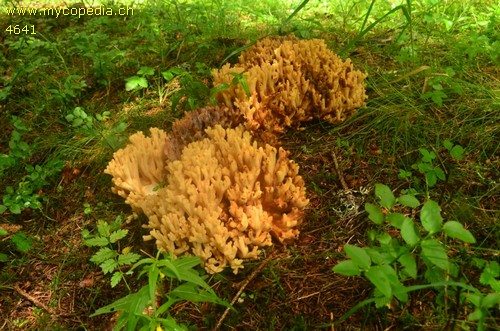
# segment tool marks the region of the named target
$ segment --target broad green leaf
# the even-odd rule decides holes
[[[476,241],[474,237],[471,232],[465,229],[461,223],[454,221],[449,221],[445,223],[443,227],[443,231],[450,237],[459,239],[467,243],[475,243]]]
[[[84,244],[90,247],[98,246],[100,247],[108,245],[109,243],[108,239],[104,237],[95,237],[93,238],[92,238],[84,240]]]
[[[339,263],[332,268],[333,271],[344,276],[349,276],[347,277],[354,276],[360,276],[361,272],[359,268],[352,260],[347,260]]]
[[[480,308],[476,308],[475,311],[470,314],[469,314],[467,319],[470,321],[474,321],[479,320],[483,318],[484,318],[484,313]]]
[[[405,217],[403,214],[399,213],[391,213],[387,215],[386,214],[386,219],[390,224],[398,229],[401,229],[401,227],[405,218]]]
[[[464,150],[461,145],[456,145],[451,149],[450,154],[454,159],[459,160],[459,161],[463,159],[464,155]]]
[[[0,204],[0,214],[4,213],[8,208],[4,205],[2,204]]]
[[[439,167],[435,167],[434,170],[435,175],[436,175],[438,179],[439,177],[439,179],[444,181],[446,178],[446,176],[443,170]]]
[[[139,75],[143,75],[145,76],[150,75],[154,75],[154,68],[148,67],[141,67],[141,69],[136,73]]]
[[[374,223],[380,225],[384,223],[384,215],[379,207],[375,205],[370,203],[366,203],[365,205],[365,209],[369,214],[368,218]]]
[[[385,307],[391,303],[392,299],[392,297],[388,298],[383,294],[376,288],[374,289],[374,293],[373,295],[375,299],[375,304],[376,308],[381,308]]]
[[[366,247],[366,252],[369,256],[374,264],[383,264],[384,258],[384,257],[380,252],[381,248],[376,246],[371,246],[367,248]]]
[[[391,242],[393,238],[387,233],[385,232],[378,234],[376,238],[381,245],[389,245]]]
[[[97,310],[97,311],[89,317],[93,317],[107,313],[116,313],[117,311],[121,312],[115,327],[116,330],[123,330],[126,325],[126,330],[136,330],[136,326],[139,318],[150,303],[148,295],[148,286],[143,286],[138,292],[130,294],[122,298],[117,300],[110,304]]]
[[[423,256],[424,261],[426,261],[427,270],[426,271],[424,275],[424,276],[428,283],[432,284],[434,283],[438,283],[446,280],[447,276],[445,272],[441,269],[435,266],[429,261],[424,257]]]
[[[169,297],[170,296],[176,297],[180,299],[195,302],[209,302],[218,303],[220,300],[212,290],[208,291],[204,289],[202,289],[191,283],[185,283],[180,285],[168,293]]]
[[[387,298],[392,298],[392,290],[391,285],[388,278],[386,274],[381,266],[374,266],[365,272],[364,274],[373,285]]]
[[[500,293],[489,293],[483,298],[482,303],[482,307],[487,309],[492,308],[500,304]]]
[[[479,307],[480,307],[482,299],[483,299],[483,295],[481,294],[471,293],[466,293],[465,295],[466,297],[474,306]]]
[[[8,234],[8,231],[0,227],[0,236],[4,236]]]
[[[123,229],[119,229],[111,233],[109,239],[110,243],[114,243],[121,239],[123,239],[128,234],[128,230]]]
[[[433,264],[439,268],[446,271],[449,270],[449,265],[448,256],[444,247],[438,240],[434,239],[430,239],[426,240],[422,240],[421,245],[422,250],[422,254]]]
[[[431,188],[435,186],[437,182],[437,179],[436,174],[434,171],[430,171],[425,173],[426,182],[428,186],[429,187]]]
[[[344,250],[348,256],[354,263],[356,265],[361,269],[363,270],[367,270],[370,266],[371,264],[371,260],[369,256],[366,251],[362,248],[352,245],[347,244],[344,246]]]
[[[396,202],[396,199],[390,188],[386,185],[377,183],[375,186],[375,195],[380,199],[380,203],[381,205],[389,210],[391,210]]]
[[[118,253],[114,250],[111,249],[107,247],[104,247],[100,249],[91,257],[90,261],[97,264],[100,264],[109,259],[112,259],[117,256]]]
[[[114,271],[117,266],[118,268],[118,263],[114,259],[110,259],[105,261],[99,265],[101,268],[104,274],[110,273]]]
[[[420,238],[418,230],[415,224],[412,219],[406,217],[403,222],[401,229],[401,235],[404,240],[407,244],[411,246],[415,246],[420,240]]]
[[[399,259],[397,260],[400,262],[404,269],[403,269],[406,274],[414,279],[418,278],[417,277],[417,266],[415,258],[409,253],[411,252],[406,252],[405,254],[401,255]]]
[[[27,252],[31,249],[32,245],[32,240],[23,232],[21,230],[10,237],[10,239],[15,245],[16,249],[23,252]]]
[[[453,149],[453,144],[450,140],[446,140],[443,142],[443,146],[449,151],[451,151],[452,147]]]
[[[491,262],[488,262],[485,266],[479,280],[481,284],[486,285],[491,283],[495,278],[499,277],[500,272],[500,268],[499,264],[495,261]]]
[[[118,263],[120,266],[125,265],[129,265],[134,263],[139,260],[141,256],[140,255],[135,253],[130,252],[125,254],[120,254],[118,257]]]
[[[420,204],[420,202],[412,195],[403,195],[398,198],[398,202],[405,206],[412,208],[415,208],[419,206]]]
[[[112,288],[113,288],[121,281],[123,277],[122,273],[117,271],[118,272],[114,272],[111,278],[110,283]]]
[[[441,229],[443,220],[440,214],[441,209],[438,203],[432,200],[428,200],[422,208],[420,217],[423,227],[431,234],[438,233]]]
[[[148,86],[148,81],[143,77],[133,76],[126,79],[126,91],[129,91],[139,89],[147,88]]]
[[[394,284],[393,282],[392,288],[393,294],[400,302],[404,303],[408,302],[409,297],[408,296],[408,292],[405,286],[398,281],[398,283]]]
[[[10,212],[14,214],[20,214],[22,210],[21,209],[20,205],[18,204],[11,204],[9,207]]]

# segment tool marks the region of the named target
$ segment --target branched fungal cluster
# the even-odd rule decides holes
[[[175,122],[170,133],[152,127],[148,138],[141,131],[130,137],[130,144],[115,153],[105,172],[113,177],[113,191],[123,197],[135,211],[144,213],[148,217],[150,234],[146,239],[154,239],[158,247],[177,255],[186,254],[199,256],[206,270],[211,273],[219,272],[229,265],[235,273],[241,268],[244,259],[257,258],[262,247],[272,245],[272,237],[281,242],[292,241],[298,234],[308,201],[298,165],[288,158],[289,152],[265,142],[273,141],[275,134],[314,118],[325,119],[335,123],[342,121],[354,113],[354,108],[363,105],[365,97],[363,80],[366,75],[354,70],[349,60],[343,62],[327,48],[323,41],[273,38],[268,38],[251,47],[240,56],[240,63],[234,67],[226,66],[213,72],[215,84],[231,83],[234,77],[231,73],[243,73],[250,91],[248,96],[240,85],[232,86],[216,95],[220,106],[204,108],[189,112],[181,119]],[[267,132],[272,139],[265,139]],[[260,137],[259,145],[254,137]]]

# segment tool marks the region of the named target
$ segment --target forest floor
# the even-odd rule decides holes
[[[103,173],[114,152],[125,145],[130,134],[153,126],[168,130],[181,113],[210,103],[211,70],[228,61],[234,63],[241,48],[267,35],[294,34],[300,38],[322,38],[334,52],[353,61],[355,68],[367,73],[367,104],[339,126],[320,121],[306,122],[300,130],[289,130],[279,138],[301,170],[310,202],[296,242],[286,246],[277,244],[265,250],[261,259],[248,261],[236,276],[229,269],[206,280],[220,298],[230,302],[243,287],[233,310],[222,320],[222,330],[474,330],[480,321],[469,317],[476,307],[463,292],[448,287],[445,291],[430,287],[412,292],[407,303],[395,300],[380,308],[368,304],[340,322],[341,317],[363,300],[374,297],[373,283],[363,277],[344,277],[331,269],[346,258],[344,245],[370,246],[368,233],[375,228],[364,208],[366,203],[375,203],[374,184],[387,184],[397,195],[408,191],[422,202],[431,199],[439,203],[444,220],[456,220],[472,233],[477,243],[470,245],[439,236],[458,271],[452,280],[473,286],[496,301],[499,279],[500,116],[498,55],[500,51],[498,9],[493,1],[479,1],[469,4],[411,0],[400,6],[362,1],[349,6],[308,4],[285,25],[281,25],[295,9],[269,0],[250,9],[240,1],[153,2],[135,9],[134,15],[65,17],[7,15],[2,7],[0,27],[19,26],[19,33],[3,31],[0,41],[0,211],[0,330],[112,330],[117,315],[90,316],[93,312],[145,284],[134,274],[112,289],[109,276],[90,260],[97,249],[84,244],[83,233],[95,231],[98,220],[110,221],[133,214],[122,198],[111,192],[111,177]],[[185,301],[175,305],[169,312],[176,320],[199,330],[213,329],[221,319],[226,307]],[[155,256],[155,246],[143,241],[145,216],[122,223],[129,235],[120,241],[120,249],[131,247],[136,253]],[[498,303],[483,309],[481,322],[487,330],[500,327]],[[463,148],[463,156],[455,158],[444,144],[445,140]],[[445,176],[429,186],[428,173],[441,169]],[[406,281],[405,285],[426,284],[419,271],[419,278]],[[430,162],[423,161],[422,149],[435,154]],[[385,232],[400,238],[398,230],[387,226]],[[136,78],[146,85],[126,88]],[[492,284],[483,282],[486,268]],[[419,261],[418,268],[424,270],[424,261]]]

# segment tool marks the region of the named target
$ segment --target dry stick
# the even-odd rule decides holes
[[[28,300],[35,304],[38,307],[46,311],[50,314],[52,315],[56,315],[56,312],[51,308],[41,302],[37,299],[30,295],[26,292],[23,290],[16,284],[14,287],[14,288],[17,292]]]
[[[336,155],[334,151],[331,152],[337,174],[341,183],[341,184],[345,191],[349,191],[349,189],[343,177],[343,175],[338,163]]]
[[[388,83],[382,84],[382,86],[391,84],[396,83],[405,79],[411,76],[419,73],[430,68],[429,66],[422,66],[418,68]]]
[[[257,275],[265,266],[275,255],[275,251],[274,251],[257,267],[247,279],[245,279],[241,287],[234,297],[229,305],[233,306],[248,285]],[[222,325],[223,322],[229,312],[231,308],[231,307],[226,308],[226,309],[213,330],[215,331],[219,330]]]

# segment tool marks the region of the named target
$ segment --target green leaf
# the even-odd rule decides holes
[[[134,263],[139,260],[141,256],[140,255],[135,253],[130,252],[128,253],[119,255],[118,258],[118,263],[120,266],[125,265],[129,265]]]
[[[27,252],[31,249],[32,245],[32,240],[23,232],[21,230],[10,237],[10,239],[15,245],[16,249],[22,252]]]
[[[450,140],[446,140],[443,142],[443,146],[449,151],[451,151],[452,147],[453,149],[453,144]]]
[[[459,239],[467,243],[475,243],[476,241],[474,237],[471,232],[465,229],[461,223],[454,221],[449,221],[445,223],[443,227],[443,231],[449,236],[453,238]]]
[[[403,179],[408,178],[412,176],[412,173],[409,171],[405,171],[407,170],[400,169],[398,176],[398,178]]]
[[[100,249],[91,257],[90,261],[96,264],[100,264],[109,259],[111,259],[115,258],[118,254],[116,251],[111,249],[107,247],[104,247]]]
[[[123,239],[128,234],[128,230],[120,229],[111,233],[111,234],[109,237],[109,239],[110,243],[114,243],[121,239]]]
[[[474,321],[482,319],[484,317],[484,313],[480,308],[476,308],[475,311],[470,314],[469,314],[467,319],[470,321]]]
[[[141,89],[146,88],[148,87],[148,83],[146,79],[146,78],[143,77],[133,76],[126,79],[126,91],[138,90]]]
[[[456,145],[451,149],[450,154],[454,159],[458,160],[462,160],[464,156],[464,150],[461,145]]]
[[[194,284],[190,283],[186,283],[180,285],[173,290],[169,292],[169,296],[183,300],[194,302],[208,302],[220,304],[226,306],[230,306],[225,301],[219,298],[211,288],[209,290],[200,288]]]
[[[422,155],[423,156],[421,160],[424,162],[429,163],[436,158],[436,154],[433,152],[431,151],[430,153],[427,149],[421,148],[420,147],[419,151]]]
[[[99,265],[101,268],[104,274],[110,273],[114,271],[118,266],[118,262],[113,259],[110,259],[105,261]]]
[[[386,185],[377,183],[375,186],[375,195],[380,199],[380,203],[381,205],[389,210],[391,210],[396,202],[396,199],[390,188]]]
[[[8,256],[6,254],[2,253],[0,253],[0,262],[6,262],[8,260]]]
[[[398,229],[401,229],[401,227],[405,218],[405,217],[403,214],[399,213],[391,213],[386,216],[386,220],[392,225]]]
[[[488,262],[485,266],[479,280],[481,284],[486,285],[490,284],[490,286],[495,279],[495,278],[499,277],[500,272],[500,268],[499,264],[495,261],[491,262]]]
[[[439,177],[439,179],[444,181],[446,178],[446,176],[443,170],[439,167],[435,167],[433,171],[435,174],[438,179]]]
[[[339,263],[332,268],[333,271],[344,276],[349,276],[347,277],[354,276],[360,276],[361,272],[359,268],[352,260],[347,260]]]
[[[0,214],[4,213],[8,208],[4,205],[2,204],[0,204]]]
[[[104,237],[96,237],[92,238],[84,240],[84,244],[90,247],[96,246],[100,247],[105,246],[107,246],[109,243],[108,239]]]
[[[109,223],[103,220],[99,220],[97,223],[97,228],[100,235],[104,237],[109,237],[111,233],[111,227]]]
[[[111,278],[110,283],[112,288],[114,288],[123,278],[123,277],[122,273],[117,271],[118,272],[114,272]]]
[[[415,224],[412,219],[406,217],[403,222],[401,229],[401,235],[403,239],[408,245],[413,246],[417,245],[420,240],[420,238],[418,230]]]
[[[370,203],[366,203],[365,205],[365,209],[369,214],[368,218],[374,223],[380,225],[384,223],[384,215],[379,207],[375,205]]]
[[[408,252],[406,252],[406,253],[400,256],[398,260],[400,262],[404,269],[402,270],[409,276],[414,279],[418,278],[417,277],[417,266],[415,258]]]
[[[443,220],[440,214],[441,209],[438,203],[432,200],[428,200],[422,208],[420,217],[423,227],[431,234],[438,233],[441,229]]]
[[[136,73],[139,75],[147,76],[150,75],[154,75],[154,68],[149,67],[145,66],[147,67],[141,67],[141,69]]]
[[[434,171],[430,171],[425,173],[426,182],[428,186],[429,187],[431,188],[435,186],[437,182],[437,179],[436,174]]]
[[[0,236],[4,236],[8,234],[8,231],[0,227]]]
[[[22,210],[21,209],[20,205],[18,204],[11,204],[9,207],[10,212],[14,214],[20,214]]]
[[[410,195],[403,195],[398,198],[398,202],[405,206],[412,208],[415,208],[419,206],[420,204],[420,202],[414,196]]]
[[[371,260],[369,256],[366,251],[362,248],[352,245],[347,244],[344,246],[344,250],[348,256],[353,262],[358,267],[363,270],[367,270],[370,266],[371,264]]]
[[[489,293],[483,298],[482,303],[482,307],[487,309],[492,308],[499,304],[500,304],[500,293]]]
[[[382,266],[374,266],[368,270],[364,273],[366,277],[386,298],[392,298],[392,290],[391,285],[387,276]]]
[[[439,268],[446,271],[449,270],[449,265],[448,256],[446,252],[445,248],[438,240],[434,239],[430,239],[426,240],[422,240],[421,245],[422,251],[422,255],[426,258],[433,264]]]
[[[171,73],[173,72],[169,70],[167,71],[161,72],[162,75],[165,80],[169,81],[174,78],[174,73]]]
[[[90,317],[95,317],[95,316],[107,313],[115,313],[119,311],[127,312],[132,315],[136,315],[140,316],[149,303],[149,298],[148,294],[149,288],[148,286],[143,286],[138,292],[130,294],[108,305],[97,310],[94,314],[90,315]]]

